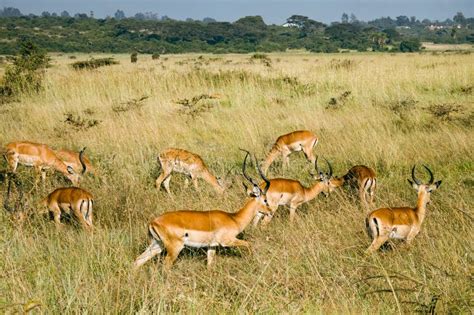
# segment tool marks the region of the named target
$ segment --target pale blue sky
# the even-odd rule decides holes
[[[71,13],[94,11],[96,17],[103,17],[114,14],[117,9],[123,10],[128,17],[138,12],[145,12],[150,11],[176,19],[212,17],[220,21],[233,21],[241,17],[249,15],[261,15],[267,24],[281,24],[290,16],[294,14],[302,14],[318,21],[329,22],[339,20],[342,12],[353,13],[360,19],[367,20],[383,16],[395,17],[399,15],[415,16],[420,19],[426,18],[443,20],[447,18],[452,18],[456,12],[462,11],[466,17],[474,17],[474,0],[336,0],[166,0],[162,1],[157,0],[47,0],[0,0],[0,7],[12,6],[18,8],[25,14],[31,13],[39,14],[43,11],[58,12],[66,10]]]

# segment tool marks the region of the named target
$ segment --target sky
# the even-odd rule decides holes
[[[0,7],[16,7],[24,14],[34,13],[38,15],[45,11],[61,13],[64,9],[72,15],[76,13],[88,13],[94,10],[94,15],[100,18],[113,15],[117,9],[123,10],[127,16],[132,16],[138,12],[154,12],[161,16],[166,15],[171,18],[182,20],[187,18],[200,19],[211,17],[219,21],[234,21],[241,17],[251,15],[261,15],[267,24],[282,24],[290,15],[297,14],[307,16],[312,19],[326,23],[339,20],[343,12],[350,14],[354,13],[359,20],[369,20],[383,16],[389,16],[393,18],[400,15],[415,16],[421,20],[425,18],[443,20],[447,18],[451,18],[459,11],[463,12],[466,17],[474,17],[474,0],[163,0],[32,0],[0,0]]]

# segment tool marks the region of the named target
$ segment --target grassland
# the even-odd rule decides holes
[[[56,187],[69,184],[60,176],[51,174],[43,187],[33,190],[26,198],[27,220],[20,226],[4,211],[0,213],[1,266],[0,312],[13,313],[32,307],[37,313],[121,313],[190,312],[199,314],[229,312],[254,313],[400,313],[427,312],[434,306],[439,313],[472,313],[473,193],[473,119],[474,59],[469,54],[349,54],[327,55],[301,54],[270,54],[267,59],[252,59],[250,55],[177,55],[155,60],[141,55],[137,64],[130,64],[128,56],[116,56],[122,64],[90,71],[74,71],[67,56],[53,56],[53,66],[47,70],[45,90],[38,95],[24,97],[17,102],[0,106],[0,145],[17,139],[47,143],[56,148],[80,149],[84,146],[99,172],[98,177],[88,176],[81,184],[96,197],[94,233],[90,235],[72,225],[57,231],[47,216],[35,215],[36,202]],[[245,203],[240,174],[243,153],[237,148],[245,148],[263,157],[277,136],[297,129],[310,129],[321,137],[316,153],[332,161],[336,174],[341,175],[352,165],[363,163],[376,169],[378,176],[377,206],[415,205],[416,195],[407,182],[412,164],[428,164],[443,184],[433,195],[422,231],[410,247],[395,241],[393,248],[370,256],[363,253],[371,242],[365,232],[365,210],[345,191],[317,198],[297,211],[299,216],[293,227],[288,224],[288,209],[280,208],[268,229],[248,229],[242,236],[253,244],[253,251],[219,250],[213,271],[206,270],[204,250],[184,250],[170,273],[163,273],[161,260],[153,260],[134,273],[130,270],[132,261],[147,246],[147,221],[163,212],[175,209],[217,209],[235,211]],[[223,197],[218,196],[203,182],[199,190],[181,188],[185,177],[175,175],[171,183],[174,199],[153,187],[158,171],[156,160],[158,152],[168,147],[181,147],[200,154],[214,172],[232,182],[232,186]],[[310,167],[301,154],[291,156],[291,167],[283,172],[278,162],[270,171],[271,176],[286,176],[310,184]],[[222,94],[221,99],[203,100],[190,108],[177,104],[181,100],[212,93]],[[20,176],[27,191],[33,186],[33,169],[20,167]],[[129,106],[124,103],[144,96],[148,96],[141,106]],[[2,183],[0,190],[2,199],[7,188]]]

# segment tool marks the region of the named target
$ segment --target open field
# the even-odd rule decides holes
[[[87,145],[87,153],[98,169],[98,177],[87,176],[81,185],[93,193],[96,200],[94,211],[96,230],[90,235],[70,224],[58,231],[47,217],[34,214],[37,201],[56,187],[69,184],[59,175],[49,175],[44,187],[39,187],[27,195],[28,218],[20,227],[4,211],[0,212],[1,265],[0,312],[12,313],[31,307],[46,313],[68,313],[191,312],[200,314],[228,312],[315,313],[400,313],[427,312],[434,306],[439,313],[472,313],[473,186],[474,57],[464,54],[342,54],[330,55],[302,54],[269,54],[268,59],[252,59],[250,55],[190,55],[162,56],[158,61],[141,55],[137,64],[131,64],[129,56],[119,55],[120,65],[78,72],[67,65],[72,62],[66,55],[53,57],[53,66],[47,70],[45,90],[38,95],[24,97],[18,102],[0,106],[0,146],[17,139],[47,143],[56,148],[79,149]],[[147,245],[147,222],[164,211],[176,209],[220,209],[233,212],[240,208],[245,200],[240,173],[243,154],[238,148],[246,148],[262,158],[279,135],[298,129],[313,130],[321,139],[314,152],[332,161],[336,175],[342,175],[350,166],[361,163],[372,166],[378,173],[377,207],[415,205],[417,195],[407,182],[413,163],[429,165],[442,185],[433,195],[422,230],[410,247],[396,241],[393,248],[370,256],[364,252],[371,242],[365,232],[366,211],[343,190],[326,198],[320,196],[297,211],[298,217],[292,227],[288,222],[288,209],[281,207],[267,229],[247,229],[242,237],[253,244],[252,253],[236,250],[219,250],[213,270],[207,271],[205,250],[184,250],[169,273],[162,272],[162,259],[151,261],[136,272],[130,272],[131,263]],[[157,154],[166,147],[181,147],[200,154],[215,173],[234,183],[224,196],[218,197],[209,185],[202,181],[199,191],[181,188],[185,177],[177,175],[171,181],[174,199],[153,187],[158,173]],[[299,179],[308,186],[310,166],[301,154],[293,154],[290,169],[282,172],[280,160],[270,169],[270,175]],[[219,99],[201,101],[189,109],[175,101],[214,93],[222,95]],[[27,191],[33,187],[33,169],[20,167],[20,176]],[[148,95],[143,106],[127,106],[122,103]],[[6,185],[0,182],[0,199],[5,196]],[[2,159],[0,170],[7,166]]]

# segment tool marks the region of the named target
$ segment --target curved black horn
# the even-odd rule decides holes
[[[416,166],[415,164],[412,169],[412,178],[414,182],[418,185],[421,185],[422,184],[420,180],[416,178],[415,174],[415,170]]]
[[[250,152],[246,150],[242,149],[239,149],[245,152],[246,152],[246,156],[245,156],[242,168],[242,172],[245,179],[246,179],[255,186],[258,186],[258,184],[254,182],[254,181],[251,177],[246,174],[246,166],[247,160],[250,154]]]
[[[318,175],[321,174],[321,173],[318,166],[318,157],[316,154],[315,163],[315,169]]]
[[[260,177],[265,181],[266,185],[262,193],[263,193],[264,196],[267,192],[270,186],[270,181],[264,174],[260,167],[259,162],[258,164],[256,157],[255,159],[256,164]]]
[[[84,163],[83,156],[84,152],[86,149],[86,147],[85,147],[80,151],[79,155],[79,159],[83,169],[82,170],[81,174],[84,174],[86,172],[87,168],[86,164]]]
[[[326,158],[324,158],[328,166],[329,170],[329,178],[331,178],[333,173],[333,170],[331,164],[329,162]]]
[[[428,185],[429,185],[433,184],[434,180],[434,177],[432,171],[425,165],[423,165],[424,167],[428,172],[430,176],[430,181],[429,179]]]

